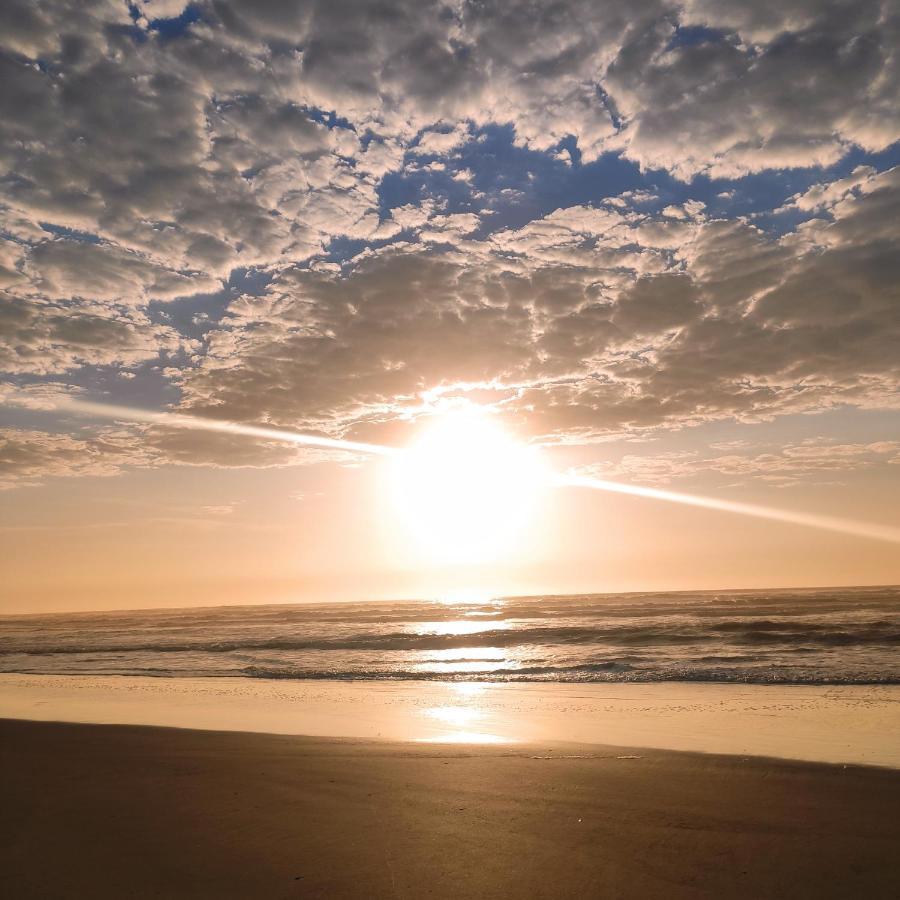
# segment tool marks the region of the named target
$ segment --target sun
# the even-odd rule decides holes
[[[430,425],[423,435],[393,460],[391,476],[391,498],[399,523],[418,551],[434,562],[447,564],[480,563],[500,558],[514,550],[518,539],[534,515],[539,497],[546,480],[538,450],[515,440],[486,412],[461,412],[444,416]]]

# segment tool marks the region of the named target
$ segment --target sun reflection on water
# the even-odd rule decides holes
[[[440,706],[426,709],[426,715],[455,726],[465,726],[480,718],[484,715],[482,711],[468,707],[450,706]]]
[[[475,646],[471,647],[452,648],[441,650],[423,651],[422,656],[425,661],[448,662],[478,660],[489,660],[504,661],[506,654],[505,649],[494,647]]]
[[[435,736],[431,736],[417,739],[418,743],[451,743],[474,744],[507,744],[516,743],[515,739],[510,738],[500,735],[481,732],[463,731],[454,731]]]
[[[451,726],[450,730],[417,738],[418,742],[435,743],[460,743],[493,744],[516,743],[515,739],[504,735],[485,731],[474,730],[473,726],[490,724],[488,710],[479,704],[486,689],[486,685],[470,682],[462,682],[449,685],[451,697],[455,696],[457,702],[427,708],[422,712],[426,718]]]
[[[412,667],[415,671],[425,673],[455,674],[472,673],[489,673],[504,668],[506,660],[500,659],[495,661],[487,660],[466,660],[443,662],[433,661],[418,663]]]
[[[484,694],[486,690],[486,685],[474,682],[460,682],[450,685],[451,690],[455,693],[463,697],[477,697]]]
[[[457,673],[473,673],[490,672],[507,666],[507,655],[503,649],[494,647],[463,647],[422,652],[418,661],[411,666],[414,670],[422,672],[452,674]]]
[[[458,619],[460,620],[420,622],[415,626],[415,633],[421,635],[457,636],[476,634],[487,631],[508,630],[513,623],[501,620],[486,620]]]

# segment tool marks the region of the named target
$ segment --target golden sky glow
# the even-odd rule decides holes
[[[423,2],[263,4],[234,0],[79,4],[52,0],[12,17],[0,36],[8,96],[28,99],[9,108],[0,137],[0,537],[0,611],[415,596],[899,582],[900,438],[897,289],[900,278],[900,119],[894,13],[887,0],[837,4],[657,3],[447,4]]]
[[[339,458],[298,469],[243,470],[182,468],[59,482],[54,492],[8,493],[6,499],[30,502],[9,507],[22,524],[6,530],[7,608],[23,610],[417,596],[482,597],[504,593],[821,584],[850,580],[890,581],[896,574],[896,545],[854,534],[829,533],[787,521],[769,521],[654,499],[652,487],[643,497],[551,485],[551,472],[582,471],[583,449],[556,446],[537,450],[505,431],[495,413],[470,409],[428,419],[408,448],[395,453]],[[694,481],[698,495],[764,503],[800,517],[830,514],[835,509],[893,535],[881,511],[897,484],[848,469],[850,484],[743,490]],[[618,480],[627,489],[641,485]]]

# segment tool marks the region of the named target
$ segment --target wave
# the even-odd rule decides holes
[[[651,665],[632,665],[618,660],[562,666],[558,665],[536,665],[516,667],[494,667],[480,671],[450,672],[399,669],[395,670],[345,670],[333,668],[319,670],[253,665],[241,668],[239,674],[244,677],[279,680],[401,681],[418,680],[453,682],[468,681],[592,683],[717,682],[741,684],[796,685],[900,685],[900,673],[893,675],[868,671],[835,673],[815,668],[801,670],[793,666],[728,667],[705,665],[687,665],[683,662]],[[734,658],[721,658],[733,664]]]
[[[505,668],[463,673],[390,670],[295,669],[263,666],[247,666],[231,671],[195,669],[188,671],[176,671],[158,667],[109,670],[98,669],[91,671],[94,675],[155,677],[230,678],[236,677],[286,681],[360,681],[401,682],[410,681],[538,683],[625,683],[644,684],[676,682],[737,684],[783,686],[900,685],[900,675],[882,675],[869,672],[833,673],[814,670],[799,672],[792,669],[685,668],[631,670],[625,667],[598,664],[566,667],[536,666],[519,669]],[[16,674],[84,674],[79,672],[66,673],[49,672],[40,667],[17,669]]]
[[[594,628],[576,627],[523,627],[512,629],[492,629],[460,634],[413,633],[401,632],[359,634],[333,638],[283,637],[217,639],[206,638],[182,641],[132,641],[106,642],[101,639],[53,644],[40,642],[0,645],[0,655],[55,655],[97,653],[228,653],[246,651],[436,651],[478,647],[499,649],[535,645],[554,647],[591,644],[628,647],[678,646],[728,642],[734,644],[802,647],[806,645],[829,647],[889,647],[900,643],[900,625],[884,621],[856,625],[817,623],[805,623],[801,626],[770,620],[754,621],[706,623],[702,625],[677,627],[662,625]]]
[[[605,681],[711,681],[776,684],[900,684],[900,589],[881,588],[860,590],[617,595],[512,599],[459,605],[418,602],[251,607],[8,617],[0,617],[0,671],[57,674],[123,674],[181,677],[238,676],[252,678],[386,680]]]

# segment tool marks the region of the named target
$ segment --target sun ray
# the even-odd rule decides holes
[[[774,521],[892,543],[900,543],[900,529],[868,522],[782,509],[588,477],[570,473],[552,473],[536,462],[530,448],[518,444],[481,416],[440,422],[418,445],[404,449],[174,413],[63,398],[57,400],[57,409],[83,415],[155,424],[177,428],[218,432],[361,454],[395,457],[395,478],[400,480],[399,492],[413,523],[418,515],[420,534],[435,547],[459,542],[449,557],[476,557],[475,546],[502,535],[505,542],[516,530],[512,525],[523,518],[525,508],[531,501],[529,478],[537,489],[546,482],[556,487],[577,488],[616,493]],[[488,513],[484,498],[490,496],[491,509]]]
[[[557,486],[583,488],[640,497],[791,524],[893,543],[900,543],[900,529],[847,519],[786,510],[760,505],[720,499],[569,474],[553,476],[553,481]]]
[[[373,455],[385,456],[397,452],[394,448],[383,445],[352,441],[265,427],[247,425],[239,423],[165,411],[155,411],[132,407],[97,403],[75,399],[63,398],[55,403],[58,409],[84,415],[111,419],[146,423],[190,430],[199,430],[230,434],[313,447]]]

